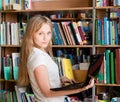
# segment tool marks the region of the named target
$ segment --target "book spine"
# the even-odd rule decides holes
[[[110,59],[110,56],[109,58],[110,52],[110,50],[106,50],[105,52],[106,64],[106,79],[107,77],[106,83],[109,84],[110,84],[110,61],[109,63]]]
[[[115,84],[115,63],[114,56],[114,52],[110,52],[110,65],[111,71],[110,69],[111,74],[110,74],[111,76],[110,81],[111,79],[111,84]]]

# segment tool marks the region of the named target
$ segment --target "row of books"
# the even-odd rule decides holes
[[[55,50],[53,48],[53,53],[55,57],[64,57],[62,58],[66,57],[64,58],[70,58],[70,59],[72,63],[72,65],[79,64],[79,63],[83,63],[90,62],[90,49],[85,48],[83,49],[77,48],[73,49],[71,48],[69,49],[64,49],[60,50],[62,49],[57,50],[59,49]]]
[[[0,10],[20,10],[24,9],[27,10],[32,8],[32,0],[0,0]]]
[[[88,50],[91,50],[89,49],[88,48],[86,53],[86,51],[85,51],[86,49],[83,49],[78,48],[76,49],[69,49],[55,50],[53,51],[54,57],[55,55],[58,59],[61,58],[59,59],[65,58],[69,58],[71,62],[71,63],[73,67],[74,65],[74,69],[78,69],[80,68],[75,66],[76,65],[78,65],[80,63],[86,63],[90,62],[90,52]],[[18,72],[19,66],[18,68],[19,61],[20,53],[16,52],[12,52],[11,54],[7,54],[6,56],[2,57],[2,66],[0,70],[1,75],[0,77],[6,79],[4,80],[9,80],[14,79],[12,80],[17,80],[18,76]]]
[[[1,90],[0,91],[0,102],[17,102],[16,92],[15,91]],[[22,102],[22,101],[21,100],[21,102]]]
[[[6,80],[12,80],[10,79],[17,80],[18,78],[18,70],[19,66],[18,68],[19,63],[20,53],[16,53],[14,51],[11,55],[7,55],[4,57],[2,57],[2,61],[1,74],[0,74],[2,79],[3,78]]]
[[[119,17],[119,13],[120,13],[119,10],[120,12],[120,9],[110,9],[110,18],[118,18]]]
[[[50,15],[51,20],[52,19],[61,18],[92,18],[91,14],[92,13],[88,11],[90,10],[86,10],[84,11],[80,11],[79,13],[73,12],[59,12],[55,14]]]
[[[70,59],[68,58],[55,58],[55,60],[59,67],[59,73],[60,77],[63,76],[65,76],[69,78],[70,79],[74,80],[74,77],[72,69],[72,64]]]
[[[120,75],[119,77],[120,69],[119,71],[120,67],[119,61],[120,59],[120,49],[119,48],[117,49],[113,50],[115,51],[107,49],[104,53],[104,57],[100,67],[100,69],[97,75],[99,76],[97,76],[98,78],[98,83],[113,84],[120,84]]]
[[[79,22],[71,21],[73,22],[69,21],[63,21],[61,22],[53,22],[53,44],[56,45],[78,45],[91,44],[90,40],[91,41],[92,41],[91,38],[92,33],[91,28],[91,23],[87,21],[77,21]]]
[[[21,24],[21,22],[17,23],[16,21],[16,23],[6,22],[1,22],[0,27],[0,44],[2,45],[6,44],[4,45],[20,45],[22,42],[22,38],[23,38],[26,27],[27,24],[22,22]]]
[[[59,70],[59,75],[60,77],[65,76],[69,78],[70,79],[71,79],[75,80],[75,76],[73,72],[73,70],[88,70],[89,64],[89,62],[85,63],[81,63],[74,65],[72,65],[72,63],[70,59],[71,58],[58,57],[54,57],[56,63],[57,63]]]
[[[96,7],[100,7],[109,6],[120,6],[120,1],[118,0],[96,0]]]
[[[34,94],[30,92],[29,94],[26,89],[28,87],[22,87],[15,85],[15,90],[17,98],[18,101],[15,102],[35,102],[34,99]]]
[[[99,45],[118,45],[119,43],[119,36],[118,38],[119,32],[119,22],[116,20],[112,20],[107,17],[103,17],[105,18],[102,20],[98,19],[94,22],[96,23],[95,28],[95,43]]]
[[[91,44],[91,32],[89,24],[89,22],[85,21],[72,22],[70,21],[68,22],[53,22],[53,44],[56,45],[70,45],[87,44]],[[20,45],[22,42],[22,38],[23,38],[27,23],[21,22],[16,23],[6,22],[1,22],[0,27],[0,44],[3,45]]]

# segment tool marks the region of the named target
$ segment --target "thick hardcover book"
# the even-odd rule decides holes
[[[94,76],[98,75],[100,68],[101,65],[104,57],[104,54],[94,54],[96,55],[91,55],[90,57],[91,61],[90,59],[90,64],[88,72],[90,75],[96,77]]]
[[[79,32],[80,33],[83,44],[86,44],[87,43],[85,35],[85,33],[82,28],[82,24],[81,21],[78,21],[77,24]]]
[[[115,52],[115,57],[116,55],[115,60],[115,72],[116,80],[116,84],[120,84],[120,49],[116,49]]]
[[[77,37],[76,33],[72,24],[73,23],[69,23],[68,25],[70,28],[73,35],[74,40],[77,45],[79,45],[80,44]]]
[[[62,63],[64,76],[68,77],[69,79],[73,79],[74,81],[74,77],[73,73],[71,60],[66,58],[62,58]]]
[[[77,38],[79,44],[83,44],[80,33],[79,32],[78,27],[76,22],[72,22],[72,25]]]

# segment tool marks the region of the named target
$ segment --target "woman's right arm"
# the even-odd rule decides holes
[[[35,67],[34,73],[37,83],[40,89],[45,97],[52,97],[63,96],[77,93],[81,92],[90,88],[94,86],[94,79],[91,79],[89,85],[86,86],[82,88],[70,90],[56,91],[54,91],[50,90],[51,86],[50,85],[48,74],[47,68],[43,65],[38,66],[36,69]]]

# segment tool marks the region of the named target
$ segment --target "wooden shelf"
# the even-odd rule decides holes
[[[76,20],[87,20],[88,21],[93,19],[91,18],[55,18],[51,20],[54,21],[62,21],[66,20],[65,21],[69,20],[73,20],[71,21]]]
[[[47,8],[45,9],[31,10],[10,10],[0,11],[2,13],[19,13],[32,12],[46,12],[44,11],[49,12],[52,11],[50,12],[57,11],[76,11],[80,10],[78,11],[83,10],[92,10],[94,8],[92,7],[75,7],[73,8],[61,8],[51,9]]]
[[[95,7],[95,9],[116,9],[120,8],[120,6],[106,6],[102,7]]]
[[[19,45],[1,45],[0,47],[22,47]]]
[[[92,48],[94,46],[92,45],[54,45],[51,47],[56,48]]]
[[[120,84],[94,84],[97,86],[120,86]]]
[[[10,79],[11,80],[0,79],[0,82],[16,82],[16,80]]]
[[[95,45],[95,47],[102,48],[119,48],[120,46],[120,45]]]
[[[92,48],[94,46],[92,45],[52,45],[52,47],[58,48],[56,47],[60,48],[58,47],[65,48],[70,47],[75,48],[79,47],[88,48]],[[12,47],[22,47],[19,45],[1,45],[1,47],[9,47],[7,48]]]

